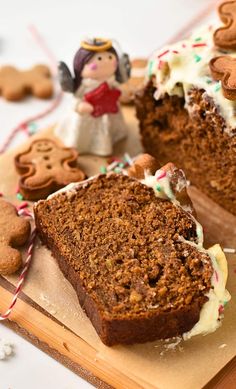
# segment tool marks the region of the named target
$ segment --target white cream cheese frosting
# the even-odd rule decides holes
[[[157,89],[153,97],[158,100],[165,94],[172,96],[175,95],[185,98],[186,108],[191,115],[192,108],[188,103],[188,92],[194,87],[205,90],[203,97],[211,97],[220,113],[225,120],[227,128],[227,132],[230,134],[232,129],[236,127],[236,101],[232,101],[225,98],[222,92],[221,81],[216,81],[212,78],[208,64],[211,59],[218,56],[227,55],[236,58],[236,51],[220,50],[214,46],[213,37],[213,33],[218,26],[205,26],[194,32],[190,38],[165,47],[153,53],[149,60],[147,71],[147,80],[154,75]]]

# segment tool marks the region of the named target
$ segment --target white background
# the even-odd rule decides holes
[[[57,60],[65,60],[71,67],[72,60],[81,40],[85,36],[101,36],[114,38],[118,40],[123,50],[129,53],[131,57],[142,56],[146,57],[155,49],[166,43],[170,39],[199,13],[211,3],[216,3],[216,1],[206,0],[82,0],[0,0],[0,65],[11,64],[19,67],[26,68],[39,62],[51,64],[49,58],[36,42],[28,27],[33,24],[47,43]],[[0,389],[65,389],[90,388],[89,384],[21,338],[0,324],[0,338],[11,340],[15,346],[14,356],[5,361],[0,361]],[[2,144],[11,130],[21,121],[43,110],[49,106],[50,102],[43,102],[30,98],[20,103],[7,103],[0,98],[0,145]],[[51,124],[60,117],[66,104],[65,98],[59,108],[45,119],[38,123],[39,127]]]

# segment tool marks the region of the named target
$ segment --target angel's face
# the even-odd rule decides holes
[[[83,79],[84,78],[88,78],[101,81],[105,80],[114,75],[117,69],[117,60],[116,55],[110,52],[106,51],[104,52],[96,53],[89,61],[84,67],[81,74]]]

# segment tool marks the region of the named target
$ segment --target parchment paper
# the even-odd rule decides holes
[[[37,241],[32,265],[26,282],[24,286],[24,293],[44,309],[91,345],[97,350],[98,356],[128,375],[134,379],[141,380],[144,388],[149,388],[153,387],[167,389],[171,388],[180,389],[190,388],[198,389],[209,381],[236,353],[236,307],[235,303],[236,291],[236,255],[228,255],[229,272],[228,289],[233,297],[225,310],[225,318],[222,325],[215,333],[205,336],[197,336],[188,341],[178,343],[178,339],[167,341],[158,341],[141,345],[108,347],[102,344],[93,327],[78,303],[77,296],[68,281],[64,278],[50,252]],[[219,242],[225,247],[236,247],[236,218],[225,211],[199,192],[193,188],[191,192],[200,220],[205,228],[206,239],[209,244]],[[13,160],[16,150],[0,156],[0,190],[10,200],[17,204],[15,193],[17,183],[17,175],[14,168]],[[129,125],[129,139],[117,146],[114,154],[122,156],[126,150],[133,156],[141,152],[136,120],[132,108],[125,108],[125,115]],[[79,163],[88,175],[93,175],[99,172],[99,167],[105,163],[105,158],[83,156],[79,158]],[[17,275],[6,278],[14,285],[17,280]],[[52,128],[40,133],[47,136],[52,133]],[[25,143],[21,149],[27,147]]]

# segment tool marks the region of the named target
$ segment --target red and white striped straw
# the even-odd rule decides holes
[[[25,262],[21,273],[13,296],[12,301],[9,307],[4,313],[0,315],[0,321],[6,320],[9,316],[11,314],[12,310],[15,305],[22,288],[24,282],[29,268],[32,260],[33,254],[34,244],[36,236],[36,228],[34,228],[31,233],[29,244],[27,251],[27,257]],[[19,216],[24,216],[33,218],[33,214],[29,211],[25,209],[21,209],[17,212]]]

